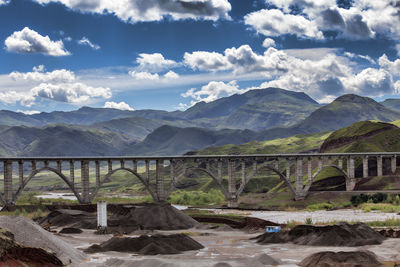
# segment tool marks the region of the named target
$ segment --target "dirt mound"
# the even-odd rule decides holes
[[[132,252],[145,255],[168,254],[177,254],[184,251],[192,250],[196,250],[204,248],[201,244],[186,235],[182,234],[165,235],[155,234],[157,235],[149,236],[143,235],[137,238],[121,237],[114,237],[99,245],[93,245],[84,251],[88,253],[93,253],[110,251],[127,252]]]
[[[364,251],[342,252],[336,252],[326,251],[313,254],[305,258],[299,265],[306,267],[345,267],[373,267],[382,265],[378,260],[376,255],[369,251]]]
[[[224,225],[226,224],[222,225],[221,225],[215,228],[214,230],[219,231],[234,231],[236,230],[228,225]]]
[[[181,211],[168,204],[149,204],[145,205],[134,205],[114,206],[108,213],[108,221],[107,223],[109,232],[118,232],[122,234],[127,234],[137,230],[173,230],[188,229],[198,225],[198,222],[185,214]],[[50,224],[51,226],[62,227],[68,227],[84,229],[97,229],[97,218],[96,214],[78,210],[59,209],[51,212],[39,222],[42,226]]]
[[[0,229],[0,266],[37,266],[41,265],[50,267],[51,266],[63,266],[63,263],[54,255],[48,252],[41,248],[25,247],[16,242],[12,233],[6,230]]]
[[[83,232],[81,229],[69,227],[70,228],[64,228],[60,231],[59,232],[59,233],[64,234],[79,234]]]
[[[79,263],[86,259],[86,255],[80,251],[76,249],[66,242],[47,231],[34,222],[24,217],[6,216],[0,216],[0,227],[8,230],[13,233],[15,237],[15,241],[25,246],[34,247],[40,247],[55,253],[58,258],[65,264],[74,263]]]
[[[400,238],[400,230],[388,229],[382,229],[384,230],[380,230],[379,233],[383,236],[389,238]]]
[[[264,244],[275,243],[285,243],[290,242],[301,245],[320,246],[357,246],[381,244],[385,238],[380,234],[365,224],[363,223],[358,223],[353,225],[345,223],[341,223],[334,225],[322,226],[300,225],[295,227],[289,231],[284,231],[276,233],[266,233],[257,237],[256,238],[258,243]]]
[[[90,229],[97,229],[97,219],[96,214],[78,210],[66,209],[56,210],[51,212],[38,223],[43,226],[47,225],[59,227],[63,227],[68,226],[73,228]]]

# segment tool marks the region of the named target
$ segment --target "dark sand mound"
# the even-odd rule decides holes
[[[353,225],[344,223],[334,225],[322,226],[301,225],[295,227],[289,231],[285,231],[276,233],[266,233],[257,237],[256,238],[258,243],[262,244],[277,243],[285,243],[290,242],[301,245],[318,246],[357,246],[381,244],[385,238],[380,234],[365,224],[363,223],[358,223]]]
[[[74,228],[91,229],[96,229],[97,225],[97,219],[96,214],[78,210],[66,209],[61,209],[50,212],[46,217],[39,221],[39,225],[43,226],[47,225],[59,227],[64,227],[66,226]]]
[[[173,230],[188,229],[198,225],[198,222],[185,214],[181,211],[168,204],[148,204],[144,205],[134,205],[114,206],[108,213],[108,232],[130,233],[136,230]],[[61,209],[53,211],[39,222],[43,226],[49,224],[52,226],[61,227],[68,227],[84,229],[97,229],[97,220],[96,213],[92,213],[76,210]]]
[[[137,238],[121,237],[114,237],[99,245],[93,245],[84,251],[88,253],[93,253],[110,251],[127,252],[132,252],[145,255],[168,254],[177,254],[184,251],[192,250],[196,250],[204,248],[201,244],[186,235],[182,234],[164,235],[157,234],[152,236],[147,236],[143,235]]]
[[[25,247],[15,241],[14,236],[11,232],[1,229],[0,230],[0,266],[59,266],[63,266],[63,263],[54,255],[41,248]]]
[[[376,255],[369,251],[340,252],[334,252],[326,251],[313,254],[305,258],[299,265],[306,267],[373,267],[382,265],[377,259]]]
[[[83,232],[81,229],[75,228],[69,227],[71,228],[64,228],[60,231],[59,232],[59,233],[64,234],[79,234]]]

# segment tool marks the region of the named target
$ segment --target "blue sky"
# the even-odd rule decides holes
[[[325,103],[344,93],[354,93],[380,100],[390,97],[397,97],[400,89],[400,51],[400,6],[393,1],[355,0],[351,1],[322,0],[318,1],[304,0],[122,0],[117,1],[95,0],[0,0],[0,43],[0,108],[31,113],[40,111],[71,110],[84,106],[109,107],[124,109],[185,109],[199,101],[211,101],[221,97],[254,89],[272,86],[295,91],[303,91],[318,101]]]

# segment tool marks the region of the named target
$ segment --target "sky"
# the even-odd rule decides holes
[[[184,110],[200,101],[208,102],[234,94],[243,93],[249,90],[274,87],[306,93],[320,103],[329,103],[342,94],[352,93],[373,98],[378,101],[388,98],[399,98],[400,80],[400,1],[392,0],[163,0],[0,0],[0,108],[31,114],[59,110],[74,110],[83,106],[115,108],[126,110],[149,109]]]

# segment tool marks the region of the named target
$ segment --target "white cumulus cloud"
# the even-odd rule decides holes
[[[56,101],[77,104],[84,104],[90,102],[94,98],[106,99],[111,98],[112,94],[110,88],[96,87],[92,87],[82,83],[61,83],[59,84],[43,83],[31,89],[32,97],[38,97],[45,98]]]
[[[104,0],[34,0],[41,4],[47,4],[53,2],[60,3],[76,11],[87,12],[102,14],[113,14],[121,20],[126,22],[133,23],[144,21],[159,21],[167,17],[177,20],[184,19],[200,19],[207,20],[230,19],[229,13],[231,9],[231,5],[228,0],[120,0],[116,1]]]
[[[137,59],[136,58],[136,63],[140,64],[139,65],[136,69],[140,71],[159,72],[176,66],[177,64],[178,63],[173,60],[165,59],[163,55],[160,53],[155,53],[151,54],[141,53]]]
[[[241,93],[244,91],[239,88],[235,80],[228,83],[213,81],[206,85],[202,86],[200,90],[196,90],[196,88],[192,88],[182,94],[181,93],[182,97],[190,97],[196,100],[195,102],[203,101],[206,102],[210,102],[216,100],[221,97],[226,96],[230,96],[234,94]]]
[[[9,77],[16,81],[21,79],[29,81],[40,82],[59,82],[63,83],[68,82],[72,82],[76,79],[75,74],[71,71],[64,69],[55,70],[50,72],[42,72],[44,71],[44,67],[45,66],[41,65],[33,68],[33,72],[28,72],[24,73],[18,72],[13,72],[9,74]]]
[[[308,38],[323,39],[323,33],[318,29],[318,25],[315,21],[311,21],[300,15],[285,14],[281,10],[277,9],[263,9],[246,15],[244,19],[246,24],[251,26],[258,32],[266,36],[278,36],[284,34],[294,34],[302,38]]]
[[[105,108],[109,108],[123,110],[133,111],[134,110],[133,108],[128,105],[130,104],[128,104],[123,101],[118,103],[117,102],[109,101],[105,102],[105,103],[103,107]]]
[[[40,53],[45,55],[54,56],[65,56],[70,55],[70,52],[66,51],[63,44],[62,40],[53,41],[47,36],[43,36],[27,27],[26,27],[20,31],[16,31],[10,36],[6,38],[5,43],[5,47],[7,51],[11,52],[32,54],[35,53]]]
[[[276,44],[274,40],[270,38],[266,38],[263,42],[262,46],[263,44],[263,47],[269,48],[267,47],[275,47]]]
[[[176,79],[180,77],[179,74],[178,74],[173,71],[170,71],[165,74],[164,75],[165,78],[170,79]]]
[[[153,74],[148,72],[144,72],[130,71],[129,74],[131,76],[137,80],[157,80],[159,79],[159,75],[156,73]]]

